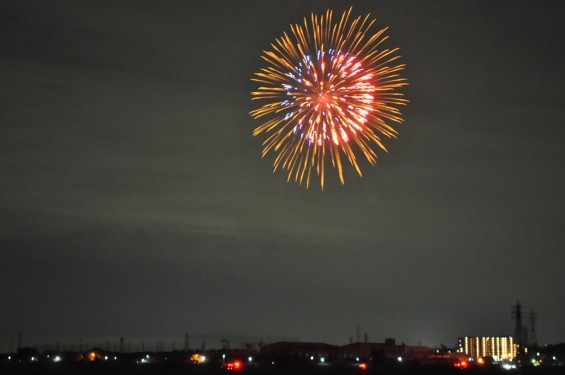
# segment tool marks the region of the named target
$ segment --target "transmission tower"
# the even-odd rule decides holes
[[[526,344],[525,330],[522,324],[522,307],[519,301],[517,301],[516,305],[513,306],[512,312],[512,316],[516,323],[515,328],[514,338],[515,338],[517,344],[521,347],[525,346]]]

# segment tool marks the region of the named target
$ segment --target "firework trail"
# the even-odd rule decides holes
[[[377,156],[373,145],[387,151],[379,136],[396,137],[397,131],[389,124],[403,122],[398,107],[408,102],[397,89],[407,85],[406,80],[397,74],[405,65],[396,63],[398,49],[380,49],[380,45],[386,38],[386,28],[372,34],[370,30],[376,20],[369,20],[370,15],[350,19],[351,8],[344,12],[338,22],[332,22],[332,11],[328,10],[324,15],[312,15],[309,23],[305,17],[303,24],[292,24],[290,35],[285,33],[271,45],[272,49],[264,52],[263,59],[269,64],[257,72],[252,80],[261,84],[252,94],[252,100],[268,100],[265,104],[249,113],[255,119],[265,117],[266,121],[254,129],[253,136],[266,135],[263,145],[263,156],[272,151],[277,154],[274,163],[274,172],[279,168],[288,171],[288,181],[293,179],[301,185],[304,181],[308,188],[314,167],[323,189],[326,159],[330,159],[333,167],[337,169],[341,183],[344,184],[343,169],[345,159],[362,176],[356,153],[363,155],[371,165],[376,164]]]

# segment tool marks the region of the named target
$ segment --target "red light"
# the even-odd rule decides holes
[[[454,367],[461,368],[463,369],[468,367],[469,366],[468,362],[464,361],[460,361],[462,362],[455,362],[453,365]]]
[[[225,365],[225,368],[230,371],[237,371],[241,370],[243,366],[241,361],[233,361],[235,362],[230,362]]]
[[[365,363],[360,363],[359,366],[360,369],[365,370],[367,369],[367,364]]]

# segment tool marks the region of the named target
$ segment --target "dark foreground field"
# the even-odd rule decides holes
[[[550,375],[565,374],[565,367],[526,368],[507,371],[499,367],[481,367],[464,369],[442,366],[427,366],[423,367],[411,366],[383,367],[374,367],[363,371],[358,368],[343,366],[318,366],[248,367],[240,371],[228,371],[224,369],[215,367],[199,367],[176,365],[151,365],[118,364],[114,365],[85,363],[69,364],[62,364],[41,363],[37,364],[0,364],[0,374],[26,374],[97,375],[129,374],[136,375],[151,375],[155,374],[164,375],[217,375],[215,374],[269,375],[305,374],[312,375],[360,375],[364,374],[395,375],[421,374],[426,375],[494,375],[498,374],[535,375]]]

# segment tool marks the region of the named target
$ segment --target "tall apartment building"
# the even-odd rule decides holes
[[[470,357],[479,358],[491,357],[496,361],[513,360],[516,356],[518,347],[511,336],[504,336],[500,337],[463,337],[459,338],[459,342],[457,352],[464,353]]]

